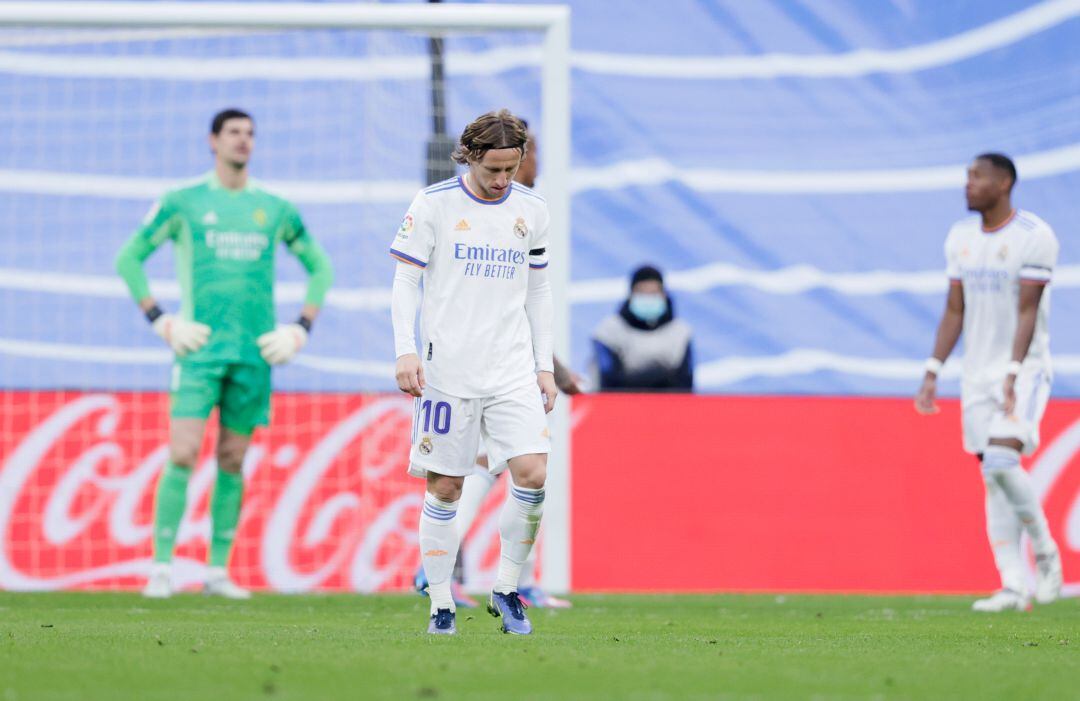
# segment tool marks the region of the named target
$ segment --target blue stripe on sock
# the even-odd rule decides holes
[[[1009,469],[1013,467],[1019,467],[1020,463],[1018,456],[1005,454],[1005,455],[995,452],[991,452],[988,454],[984,455],[983,464],[983,470],[990,470]]]
[[[514,498],[524,503],[539,504],[545,500],[545,495],[543,489],[535,492],[524,492],[515,487],[516,488],[512,488],[512,494]]]
[[[425,504],[423,508],[423,513],[431,518],[444,521],[453,519],[456,515],[456,511],[437,510],[432,508]]]

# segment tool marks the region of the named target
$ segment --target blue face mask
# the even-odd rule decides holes
[[[650,324],[654,323],[662,317],[667,310],[667,300],[665,296],[661,294],[641,293],[631,294],[629,301],[629,309],[632,314],[645,322]]]

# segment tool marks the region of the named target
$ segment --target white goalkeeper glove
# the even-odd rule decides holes
[[[279,365],[290,361],[306,343],[308,338],[308,331],[298,323],[290,323],[288,324],[279,324],[275,330],[266,333],[258,337],[257,342],[261,355],[266,362],[272,365]]]
[[[184,356],[197,351],[205,345],[208,340],[211,331],[210,327],[204,324],[192,321],[187,321],[171,314],[159,314],[152,323],[153,331],[167,343],[177,356]]]

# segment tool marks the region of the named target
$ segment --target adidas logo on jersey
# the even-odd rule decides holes
[[[464,218],[457,223],[455,227],[455,231],[467,231],[471,230],[469,223]]]
[[[203,225],[215,225],[219,223],[218,215],[213,211],[208,211],[204,216],[201,221]]]

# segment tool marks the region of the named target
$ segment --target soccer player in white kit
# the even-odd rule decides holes
[[[1050,226],[1030,212],[1012,208],[1010,193],[1018,177],[1013,162],[1003,154],[989,153],[978,156],[968,169],[966,192],[968,209],[980,214],[957,222],[946,237],[945,250],[950,285],[945,312],[938,327],[933,354],[926,362],[926,373],[915,399],[916,409],[923,414],[935,413],[936,377],[963,332],[964,354],[961,394],[964,449],[980,458],[986,490],[987,531],[1003,588],[972,606],[977,611],[1025,610],[1030,606],[1020,547],[1021,530],[1027,530],[1036,559],[1036,601],[1049,604],[1059,597],[1063,579],[1059,553],[1028,474],[1021,466],[1021,454],[1032,454],[1039,444],[1039,424],[1048,400],[1052,376],[1048,329],[1050,298],[1048,287],[1058,255],[1058,243]]]
[[[512,498],[504,505],[499,524],[501,544],[500,564],[487,610],[501,618],[504,632],[529,635],[533,630],[516,590],[521,568],[533,546],[542,513],[550,438],[545,414],[553,409],[557,393],[552,360],[552,297],[547,275],[549,214],[543,198],[512,180],[526,152],[526,127],[506,109],[482,115],[465,128],[453,158],[469,168],[466,174],[428,187],[417,195],[402,222],[389,252],[399,261],[393,285],[392,306],[398,387],[417,398],[412,435],[409,472],[428,481],[420,518],[419,541],[431,599],[430,634],[455,634],[455,607],[449,587],[460,538],[454,521],[464,478],[472,472],[481,435],[486,443],[492,473],[510,469]],[[419,356],[414,331],[421,276],[424,282]]]
[[[456,580],[464,569],[462,550],[467,547],[469,531],[489,493],[495,487],[500,475],[490,473],[488,458],[482,451],[478,456],[473,472],[465,478],[455,518],[461,539],[454,575],[451,584],[451,593],[457,607],[476,607],[476,603],[465,591],[463,584]],[[573,605],[570,601],[549,594],[538,585],[536,577],[536,546],[522,568],[518,589],[520,597],[531,607],[569,608]],[[514,181],[530,189],[534,188],[538,170],[538,149],[536,139],[524,118],[519,117],[527,130],[528,139],[525,156],[514,176]],[[571,370],[560,362],[558,356],[553,356],[554,374],[557,388],[563,395],[575,395],[581,393],[580,380]],[[421,565],[414,576],[414,585],[418,592],[427,595],[428,581]],[[513,499],[512,491],[507,490],[507,499]]]

